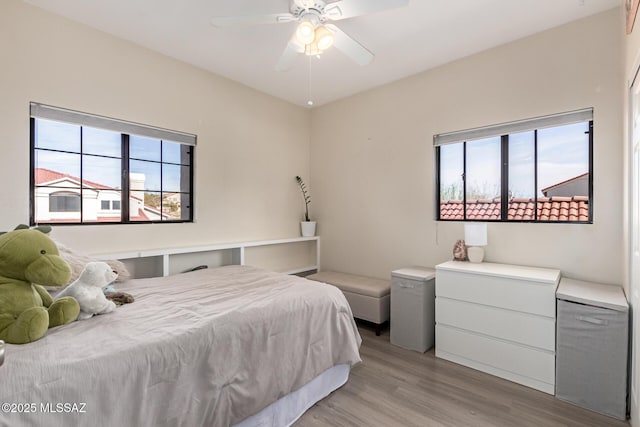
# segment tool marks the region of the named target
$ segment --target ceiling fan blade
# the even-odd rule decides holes
[[[304,52],[304,46],[302,46],[298,43],[292,38],[288,43],[281,56],[276,66],[276,70],[281,71],[286,71],[291,68],[295,59],[297,58],[299,54]]]
[[[340,0],[335,2],[327,4],[325,8],[324,16],[332,20],[339,20],[377,12],[389,9],[397,8],[409,5],[409,0]]]
[[[334,41],[333,46],[342,52],[347,56],[360,65],[368,65],[373,59],[375,55],[362,45],[334,25],[330,24],[324,25],[334,33]]]
[[[266,24],[273,24],[292,21],[296,19],[291,13],[279,13],[277,14],[273,14],[249,16],[216,17],[211,18],[210,22],[213,26],[220,27],[234,25],[243,25]]]

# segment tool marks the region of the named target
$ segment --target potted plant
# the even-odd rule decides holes
[[[316,222],[310,220],[308,207],[311,201],[311,200],[304,182],[300,176],[296,176],[296,181],[301,191],[305,205],[304,221],[301,221],[301,233],[303,237],[315,236]]]

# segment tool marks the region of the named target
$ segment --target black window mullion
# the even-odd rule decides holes
[[[163,167],[164,163],[163,154],[163,149],[164,141],[160,139],[160,221],[163,221],[163,211],[164,213],[163,206],[164,208],[163,203],[164,202],[163,197],[164,193],[163,178]]]
[[[538,221],[538,194],[537,192],[538,186],[538,131],[536,128],[534,131],[534,221]]]
[[[194,187],[193,189],[194,181],[194,154],[195,146],[191,146],[189,149],[189,174],[190,178],[189,187],[189,216],[188,220],[193,221],[194,214],[193,209],[194,195]],[[182,219],[182,208],[181,210],[181,221]],[[438,213],[440,210],[438,207]]]
[[[463,220],[467,221],[465,220],[467,219],[466,204],[466,151],[467,143],[465,140],[463,143],[463,172],[462,176],[463,184],[463,193],[462,197],[463,207]]]
[[[442,203],[441,200],[440,177],[441,172],[440,165],[440,146],[435,146],[435,165],[436,169],[435,184],[437,206],[436,211],[436,220],[441,220],[441,207]]]
[[[508,221],[509,197],[509,146],[508,148],[509,139],[509,135],[502,135],[501,138],[501,191],[501,221]]]
[[[84,222],[83,198],[84,192],[84,179],[83,172],[84,174],[83,165],[84,154],[83,145],[84,127],[80,125],[80,223],[83,224]]]
[[[593,224],[593,213],[594,209],[593,202],[593,120],[590,120],[588,126],[588,132],[589,136],[588,140],[589,148],[588,146],[589,154],[589,173],[588,177],[589,195],[588,193],[589,201],[589,207],[588,211],[589,213],[589,222]]]
[[[31,117],[30,120],[30,168],[31,172],[30,177],[30,223],[31,225],[35,224],[35,212],[36,208],[35,203],[35,141],[36,137],[35,126],[35,118]]]
[[[121,186],[122,190],[121,197],[121,221],[124,223],[130,223],[130,201],[129,156],[129,134],[121,134],[121,151],[122,155],[121,164],[121,169],[122,173],[121,178]]]

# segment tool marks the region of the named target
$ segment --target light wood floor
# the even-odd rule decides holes
[[[378,338],[369,325],[359,325],[363,340],[361,351],[362,362],[353,368],[347,384],[319,402],[303,415],[295,427],[338,426],[370,427],[379,426],[500,426],[519,427],[574,426],[578,427],[595,426],[630,426],[627,422],[620,421],[575,406],[557,399],[550,395],[471,369],[437,358],[432,349],[424,354],[399,348],[390,344],[388,327]]]

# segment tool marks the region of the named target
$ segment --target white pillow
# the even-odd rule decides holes
[[[113,270],[118,274],[118,282],[124,281],[130,279],[130,274],[125,265],[120,260],[102,260],[90,257],[76,252],[70,248],[59,242],[54,240],[58,248],[61,257],[68,263],[71,268],[72,272],[71,278],[67,284],[74,282],[79,276],[84,269],[86,264],[93,261],[102,261],[110,265]]]

